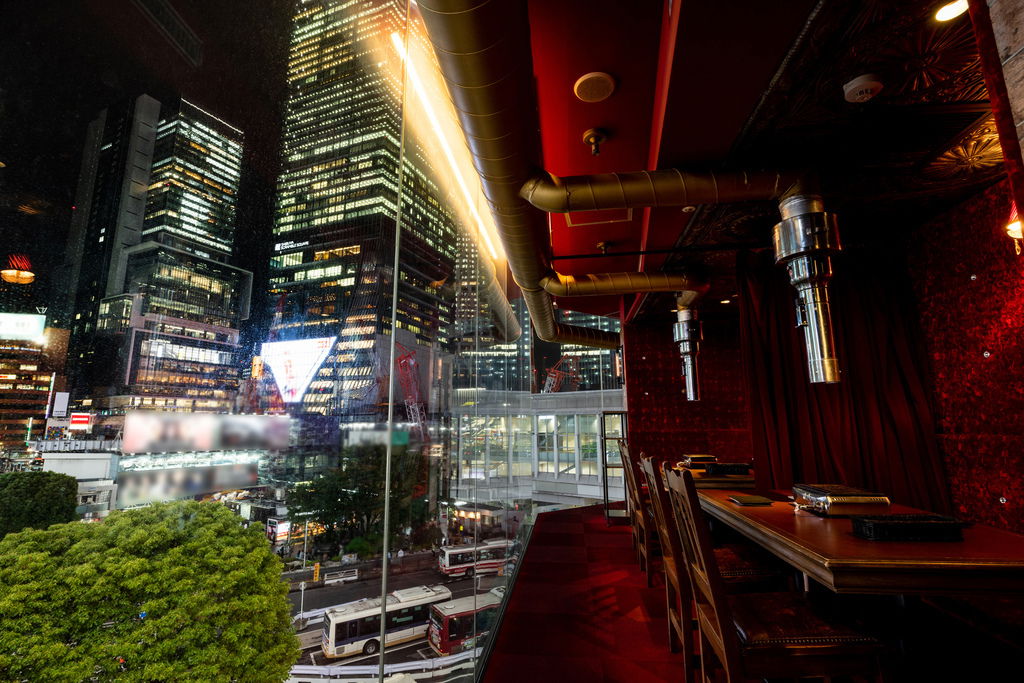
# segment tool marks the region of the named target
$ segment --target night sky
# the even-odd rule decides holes
[[[145,93],[167,102],[179,94],[245,132],[246,151],[239,205],[238,265],[255,271],[255,284],[265,281],[265,252],[272,219],[273,190],[279,162],[281,112],[286,98],[286,68],[289,26],[294,0],[169,0],[202,42],[202,63],[194,68],[169,42],[131,0],[34,0],[0,4],[0,141],[0,216],[0,258],[13,251],[28,253],[34,262],[41,291],[48,287],[48,273],[63,261],[86,127],[102,108]],[[260,286],[254,292],[254,314],[261,309]]]

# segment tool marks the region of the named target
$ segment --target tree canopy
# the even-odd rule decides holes
[[[284,681],[299,652],[291,624],[286,584],[281,580],[281,561],[273,554],[260,524],[243,529],[242,520],[218,503],[178,502],[110,514],[102,523],[73,523],[10,534],[0,542],[0,679],[43,681],[127,680],[152,681]]]
[[[298,485],[290,490],[287,498],[289,517],[294,523],[304,520],[320,523],[333,534],[335,542],[346,536],[374,536],[383,533],[384,491],[386,448],[382,445],[348,446],[342,453],[339,467],[310,482]],[[397,527],[406,516],[399,512],[407,507],[414,482],[421,475],[419,454],[404,447],[395,447],[392,453],[392,468],[391,495],[393,527]]]
[[[0,537],[27,528],[44,529],[53,524],[66,523],[76,519],[77,485],[76,479],[64,474],[42,471],[0,473]]]

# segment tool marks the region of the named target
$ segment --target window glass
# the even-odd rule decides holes
[[[538,473],[549,474],[555,474],[555,416],[537,416],[537,445]]]
[[[577,452],[576,448],[575,417],[570,415],[557,415],[558,445],[558,471],[560,477],[573,477],[576,473]]]
[[[507,257],[416,4],[408,0],[289,0],[197,2],[64,3],[21,3],[0,40],[7,61],[0,90],[1,231],[20,269],[34,272],[34,283],[0,283],[0,313],[39,318],[42,333],[0,342],[0,404],[6,405],[0,448],[13,461],[80,473],[78,512],[94,522],[118,511],[170,500],[196,500],[229,508],[248,529],[262,524],[266,551],[278,556],[285,581],[312,581],[312,566],[328,584],[286,605],[297,631],[323,631],[330,650],[330,623],[297,613],[365,599],[403,607],[337,623],[333,641],[361,649],[388,628],[424,623],[431,605],[506,587],[540,505],[599,503],[591,477],[600,476],[597,413],[623,407],[618,352],[537,340],[522,295],[508,276]],[[360,659],[360,664],[395,667],[430,650],[424,645]],[[617,332],[613,318],[559,310],[560,322]],[[453,620],[454,638],[491,624],[495,609]],[[112,454],[93,470],[75,469],[94,453]],[[307,649],[293,664],[320,666],[326,661]],[[474,577],[447,576],[441,567],[473,567]]]

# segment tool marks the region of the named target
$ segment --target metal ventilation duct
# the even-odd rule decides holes
[[[635,273],[606,273],[573,278],[556,273],[550,264],[551,248],[547,232],[547,217],[520,197],[520,189],[536,172],[535,160],[540,158],[534,102],[532,64],[526,3],[471,0],[422,0],[418,5],[432,43],[505,250],[513,277],[522,291],[538,336],[544,340],[607,348],[618,348],[620,335],[591,328],[561,324],[556,320],[550,292],[567,295],[625,294],[646,287],[643,291],[689,290],[695,283],[686,276],[661,275],[651,278]]]
[[[799,293],[812,382],[838,381],[826,286],[831,273],[829,253],[840,248],[833,218],[801,192],[799,175],[775,172],[693,173],[675,169],[561,178],[537,172],[535,160],[540,159],[531,52],[526,3],[483,0],[420,0],[418,5],[450,93],[515,279],[522,291],[538,336],[545,340],[608,348],[618,347],[620,338],[612,333],[556,322],[550,294],[566,296],[630,293],[640,291],[680,291],[694,299],[706,286],[683,275],[624,273],[610,273],[571,277],[553,271],[546,216],[533,207],[549,212],[636,207],[680,206],[762,199],[781,199],[782,222],[775,229],[776,259],[786,266]]]
[[[831,321],[828,287],[832,274],[830,254],[841,249],[835,215],[825,212],[821,198],[815,195],[794,195],[783,200],[780,204],[781,222],[774,227],[773,236],[776,262],[786,267],[791,283],[797,290],[797,325],[803,328],[810,379],[811,383],[834,383],[839,381],[839,372]]]
[[[700,322],[697,318],[696,310],[680,302],[677,311],[677,321],[673,326],[673,337],[678,346],[682,361],[682,372],[687,400],[692,401],[700,400],[698,376],[698,362],[699,348],[702,337],[702,332]]]

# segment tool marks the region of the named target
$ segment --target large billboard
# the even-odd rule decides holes
[[[126,413],[121,451],[126,454],[200,452],[226,450],[280,450],[289,447],[290,417],[282,415],[228,415],[193,413],[167,413],[151,411],[134,411]]]
[[[257,466],[252,463],[201,467],[190,467],[120,472],[117,476],[119,508],[129,507],[176,499],[201,497],[210,493],[230,489],[252,488],[258,485]]]
[[[28,314],[0,313],[0,339],[9,340],[39,340],[44,336],[46,319],[44,315]]]
[[[335,341],[335,337],[328,337],[263,343],[260,354],[265,364],[270,367],[284,403],[295,403],[300,402],[311,381],[331,350]]]

